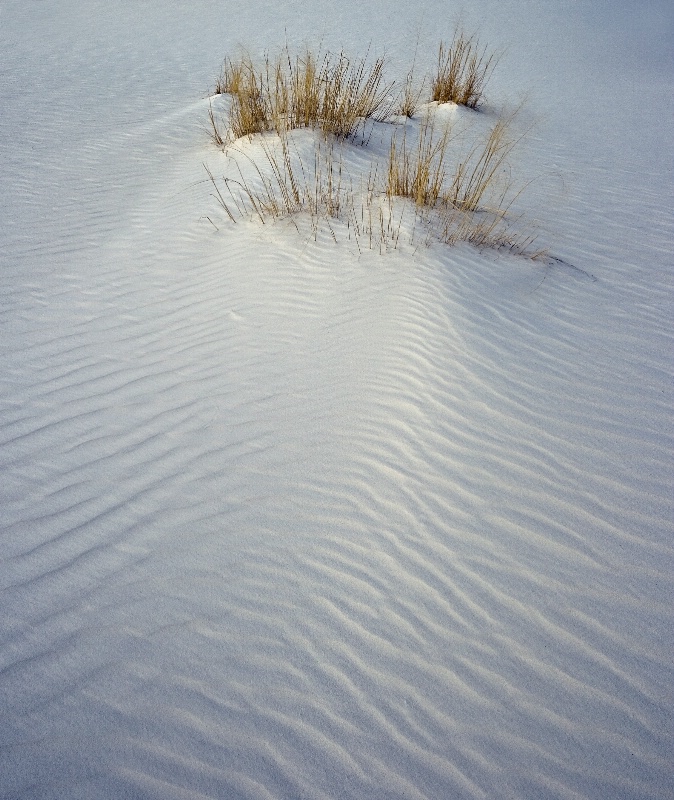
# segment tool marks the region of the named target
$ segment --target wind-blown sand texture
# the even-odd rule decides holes
[[[530,93],[522,114],[536,124],[513,166],[519,176],[536,179],[518,202],[555,260],[540,263],[463,244],[359,252],[350,240],[300,236],[288,222],[227,221],[214,200],[202,163],[221,175],[228,159],[207,140],[208,92],[223,58],[243,42],[254,53],[285,40],[389,55],[391,69],[405,75],[420,36],[419,60],[432,65],[439,34],[451,37],[453,22],[445,3],[267,3],[5,0],[0,8],[0,338],[0,797],[60,800],[210,798],[231,800],[521,798],[673,798],[674,541],[672,389],[673,147],[672,9],[666,4],[476,1],[465,14],[485,42],[508,49],[490,84],[483,120],[502,102]]]

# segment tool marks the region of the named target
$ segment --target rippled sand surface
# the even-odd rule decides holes
[[[523,798],[672,798],[674,541],[672,387],[673,249],[671,13],[664,2],[639,15],[625,5],[478,2],[468,16],[495,46],[509,46],[489,97],[529,95],[524,114],[535,123],[515,168],[534,181],[519,203],[556,260],[537,262],[467,246],[406,246],[382,255],[321,231],[315,241],[286,224],[220,220],[202,164],[222,173],[228,162],[207,140],[207,95],[223,57],[241,42],[256,50],[290,39],[388,53],[393,67],[413,52],[418,29],[428,47],[453,30],[442,5],[368,7],[307,4],[148,3],[7,0],[0,10],[0,593],[0,797],[16,799],[223,798],[227,800]],[[345,157],[354,170],[366,156],[355,146]]]

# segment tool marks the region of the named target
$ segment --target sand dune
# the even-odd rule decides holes
[[[391,52],[392,67],[414,49],[415,24],[434,48],[436,6],[412,9],[315,8],[325,27],[315,32],[299,6],[229,8],[220,4],[47,3],[6,3],[0,12],[1,268],[0,478],[0,797],[15,798],[671,798],[672,794],[672,531],[672,217],[671,80],[665,3],[636,23],[628,8],[569,7],[567,21],[553,4],[479,4],[470,17],[496,45],[511,45],[490,93],[532,91],[524,112],[537,123],[512,167],[534,182],[517,203],[551,255],[544,263],[467,245],[408,244],[381,254],[321,229],[315,240],[286,222],[227,221],[212,196],[202,163],[222,175],[228,160],[207,140],[206,93],[221,60],[239,41],[260,48],[283,40],[284,25],[296,20],[293,35]],[[374,136],[368,148],[347,146],[347,167],[357,171],[383,144]],[[620,109],[616,85],[634,100],[652,71],[640,111]],[[614,39],[628,43],[622,74],[615,74]],[[577,94],[588,64],[595,65],[595,82]]]

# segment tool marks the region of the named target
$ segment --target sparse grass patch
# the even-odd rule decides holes
[[[310,235],[316,239],[321,228],[325,228],[337,243],[336,227],[340,226],[348,238],[355,241],[359,251],[365,248],[383,251],[396,248],[400,237],[401,215],[395,216],[392,200],[384,198],[378,188],[376,165],[372,166],[367,178],[355,185],[344,166],[342,143],[335,139],[317,138],[312,160],[303,160],[286,130],[262,142],[263,159],[261,163],[234,147],[236,177],[223,177],[219,183],[209,168],[205,167],[214,191],[213,196],[232,222],[254,216],[262,223],[289,219],[299,232],[300,228],[298,215],[305,215],[309,222]]]
[[[508,218],[505,212],[485,211],[470,215],[453,208],[443,210],[439,217],[439,225],[437,229],[437,237],[440,242],[451,245],[464,241],[480,249],[506,250],[512,254],[522,256],[532,260],[541,260],[547,257],[548,250],[534,247],[536,235],[521,231]]]
[[[500,53],[489,52],[486,46],[482,48],[476,35],[467,35],[462,29],[458,28],[450,45],[440,44],[438,55],[436,73],[431,83],[432,100],[441,103],[453,102],[475,110],[482,101],[485,87],[500,58]]]
[[[513,134],[515,113],[500,117],[483,138],[463,148],[463,136],[471,130],[455,134],[449,125],[436,126],[437,114],[426,108],[419,119],[382,129],[391,133],[387,159],[373,159],[365,182],[362,166],[358,170],[362,177],[354,181],[345,166],[345,150],[361,130],[361,143],[366,144],[365,126],[368,120],[390,121],[394,108],[409,119],[417,114],[422,90],[414,81],[414,67],[409,71],[395,106],[390,94],[394,84],[384,82],[384,59],[351,61],[345,54],[317,56],[308,49],[302,57],[292,57],[286,46],[275,59],[266,54],[258,66],[247,55],[236,61],[226,60],[216,90],[231,96],[228,134],[223,135],[210,106],[212,137],[231,157],[237,174],[224,177],[221,185],[207,168],[217,201],[232,222],[253,215],[261,221],[289,219],[300,232],[299,214],[308,217],[314,238],[324,226],[336,242],[338,229],[354,239],[360,251],[362,244],[381,251],[398,247],[402,229],[408,230],[411,244],[421,229],[425,240],[453,244],[463,240],[479,247],[505,249],[534,259],[543,253],[532,248],[534,237],[517,232],[509,208],[520,192],[515,191],[507,159],[522,136]],[[434,100],[477,107],[485,84],[499,58],[458,30],[450,47],[440,46],[437,75],[432,87]],[[307,156],[307,134],[293,135],[292,131],[304,128],[318,131],[312,156]],[[253,145],[233,140],[260,136]],[[258,159],[251,155],[251,147],[263,156]]]
[[[286,131],[282,132],[276,139],[261,143],[265,161],[262,166],[246,154],[238,151],[251,168],[245,171],[237,160],[237,177],[223,178],[226,195],[222,193],[212,173],[207,169],[209,178],[215,189],[215,197],[232,221],[254,214],[263,224],[269,219],[291,218],[302,211],[308,213],[312,220],[312,227],[316,229],[321,218],[338,218],[353,194],[344,183],[341,156],[335,153],[335,142],[322,142],[317,145],[314,155],[314,163],[307,166],[293,149]]]
[[[465,212],[476,212],[486,198],[492,208],[502,209],[511,188],[510,173],[506,170],[507,177],[503,180],[504,167],[507,159],[521,137],[513,137],[510,132],[513,115],[498,120],[483,143],[477,143],[457,165],[449,189],[442,197],[445,203]]]

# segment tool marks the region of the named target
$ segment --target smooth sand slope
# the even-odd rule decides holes
[[[418,61],[431,68],[439,37],[451,37],[455,18],[445,4],[263,4],[5,0],[0,12],[0,797],[60,800],[210,798],[230,800],[528,798],[673,798],[674,541],[672,388],[673,28],[669,3],[478,2],[463,10],[465,22],[506,53],[488,89],[484,121],[529,93],[520,122],[536,124],[511,166],[523,180],[535,179],[517,204],[555,260],[537,262],[471,246],[409,245],[381,254],[321,229],[314,240],[286,222],[228,221],[212,196],[203,164],[222,176],[231,162],[207,138],[208,95],[223,58],[243,42],[254,54],[285,41],[388,55],[390,72],[404,76],[419,40]],[[355,170],[385,145],[378,129],[367,148],[347,147],[346,164]]]

